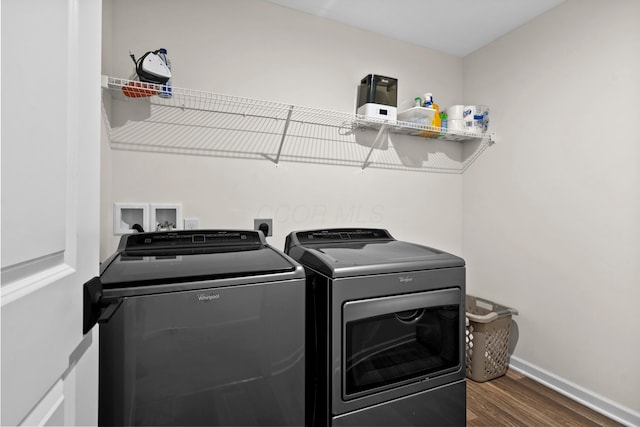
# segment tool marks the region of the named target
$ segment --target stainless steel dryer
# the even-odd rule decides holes
[[[304,266],[307,274],[307,417],[307,425],[316,426],[462,426],[466,420],[465,347],[465,264],[463,259],[433,248],[395,240],[385,229],[330,229],[293,232],[287,238],[285,252]]]
[[[116,253],[102,265],[101,276],[85,284],[85,332],[96,320],[100,323],[99,346],[99,424],[125,426],[135,425],[278,426],[304,425],[305,353],[304,309],[305,293],[303,268],[283,253],[267,245],[262,233],[254,231],[194,230],[186,231],[124,235]]]

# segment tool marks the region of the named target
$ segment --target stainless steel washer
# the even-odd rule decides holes
[[[85,285],[87,306],[85,331],[96,320],[100,322],[99,405],[99,424],[125,426],[135,425],[278,426],[304,425],[305,355],[304,305],[305,293],[303,268],[283,253],[267,245],[262,233],[254,231],[194,230],[162,233],[142,233],[123,236],[117,252],[103,264],[100,277]]]

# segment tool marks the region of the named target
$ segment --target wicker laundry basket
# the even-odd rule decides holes
[[[470,295],[466,295],[466,316],[467,320],[466,337],[466,355],[467,377],[478,382],[482,382],[490,380],[505,374],[508,368],[508,349],[512,315],[518,315],[518,310],[500,305],[488,300],[478,298]]]

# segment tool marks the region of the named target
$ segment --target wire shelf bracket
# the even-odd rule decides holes
[[[293,104],[289,109],[284,127],[277,155],[275,160],[275,164],[278,165],[282,151],[282,150],[289,126],[291,120],[291,116],[294,108]]]

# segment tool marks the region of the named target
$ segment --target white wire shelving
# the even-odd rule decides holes
[[[277,165],[282,162],[316,163],[375,168],[451,173],[463,173],[484,150],[494,142],[494,135],[449,131],[439,128],[407,122],[377,120],[354,114],[252,99],[176,87],[172,88],[170,97],[164,97],[162,86],[119,78],[103,76],[102,88],[110,98],[105,113],[109,126],[109,135],[112,149],[269,160]]]

